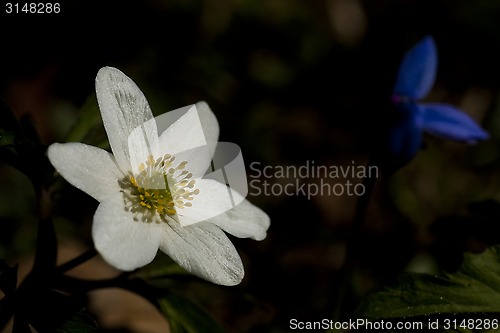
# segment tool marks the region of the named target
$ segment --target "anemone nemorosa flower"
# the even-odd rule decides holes
[[[427,95],[433,86],[436,74],[438,58],[435,43],[432,37],[427,36],[406,53],[400,67],[393,93],[392,100],[398,111],[400,120],[392,130],[390,137],[390,149],[391,155],[407,162],[413,158],[422,143],[422,131],[427,132],[438,137],[471,144],[475,143],[479,140],[487,139],[489,135],[481,128],[464,112],[450,105],[441,103],[417,103]]]
[[[248,237],[258,240],[264,239],[270,223],[268,216],[241,196],[234,198],[238,205],[233,206],[227,201],[228,187],[216,180],[201,178],[210,166],[212,154],[188,153],[192,148],[204,143],[217,143],[219,128],[216,118],[206,103],[201,102],[193,106],[158,136],[158,128],[145,96],[132,80],[115,68],[106,67],[99,71],[96,78],[96,90],[99,107],[113,154],[99,148],[79,143],[52,144],[48,150],[48,157],[56,169],[68,182],[93,197],[100,202],[93,219],[92,234],[96,249],[108,263],[122,270],[133,270],[151,262],[159,249],[168,255],[181,266],[192,273],[215,283],[226,285],[237,285],[244,277],[244,269],[238,253],[224,231],[238,237]]]

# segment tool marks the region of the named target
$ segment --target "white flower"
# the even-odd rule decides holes
[[[217,142],[219,130],[217,120],[206,103],[200,102],[172,124],[160,135],[146,98],[132,80],[115,68],[106,67],[99,71],[96,78],[96,91],[100,110],[113,154],[99,148],[79,143],[52,144],[48,150],[48,157],[59,173],[71,184],[90,195],[100,202],[94,216],[92,234],[96,249],[108,263],[122,270],[133,270],[151,262],[159,249],[168,255],[180,265],[190,272],[215,283],[226,285],[237,285],[244,276],[243,264],[235,248],[223,231],[238,237],[248,237],[258,240],[265,239],[270,220],[265,213],[240,196],[235,201],[240,202],[234,209],[227,200],[228,187],[214,180],[201,178],[210,165],[211,154],[181,154],[182,158],[176,160],[176,155],[204,144]],[[184,220],[203,221],[195,224],[180,223],[177,214],[181,214]],[[158,186],[158,182],[168,182],[168,186]],[[136,135],[139,128],[143,136]]]

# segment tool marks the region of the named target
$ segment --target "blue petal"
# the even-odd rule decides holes
[[[395,95],[404,96],[417,100],[426,96],[432,88],[436,74],[438,58],[435,43],[432,37],[428,36],[415,45],[414,47],[407,52],[400,66],[394,90]]]
[[[487,139],[490,135],[478,125],[477,125],[475,121],[462,111],[450,105],[433,103],[431,104],[420,104],[418,107],[421,113],[422,129],[434,135],[448,139],[470,143],[474,143],[478,141]]]
[[[421,146],[422,142],[422,133],[420,123],[420,114],[418,109],[414,103],[406,103],[398,105],[398,112],[401,118],[397,122],[391,129],[389,140],[389,147],[390,157],[392,160],[399,161],[403,165],[410,161],[414,157]]]

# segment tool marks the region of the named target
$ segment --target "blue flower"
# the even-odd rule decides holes
[[[419,103],[429,92],[433,86],[436,74],[438,60],[436,46],[432,37],[427,36],[407,52],[400,66],[392,98],[392,102],[396,107],[399,117],[397,124],[391,129],[389,144],[390,155],[401,163],[399,167],[407,163],[414,157],[421,145],[424,131],[438,137],[466,143],[473,144],[480,140],[486,140],[490,135],[476,124],[466,113],[451,105],[440,103]]]

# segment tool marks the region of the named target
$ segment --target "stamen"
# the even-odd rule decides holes
[[[182,209],[186,207],[192,207],[192,200],[201,192],[196,187],[196,180],[191,179],[193,174],[186,170],[188,162],[184,161],[174,166],[175,156],[167,154],[156,159],[151,155],[148,156],[146,162],[139,165],[139,173],[124,178],[120,183],[124,197],[125,205],[128,210],[134,213],[135,219],[150,223],[153,222],[168,221],[164,215],[174,217],[179,214],[178,209]]]

